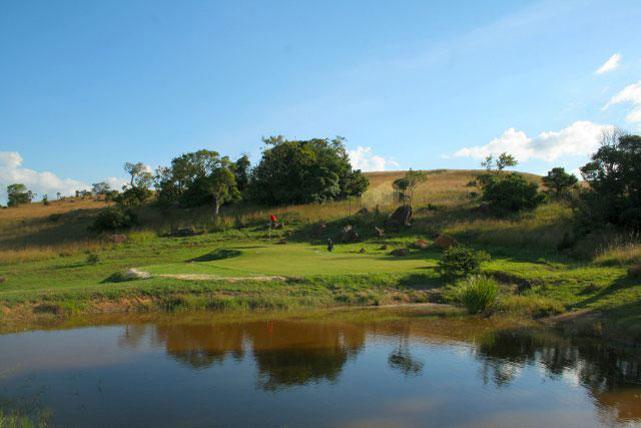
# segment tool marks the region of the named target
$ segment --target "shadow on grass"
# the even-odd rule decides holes
[[[445,285],[441,278],[432,274],[427,274],[417,273],[405,276],[399,280],[399,285],[412,289],[419,290],[425,290],[439,288]]]
[[[241,256],[242,252],[236,249],[218,249],[208,253],[188,260],[185,262],[206,262],[231,258]]]
[[[620,290],[635,286],[639,286],[640,285],[638,281],[627,277],[628,276],[621,276],[606,287],[597,293],[574,305],[574,307],[578,309],[582,309],[587,307],[591,304],[600,300]],[[636,302],[637,307],[641,307],[641,302]]]

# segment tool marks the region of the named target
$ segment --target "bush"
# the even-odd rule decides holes
[[[111,232],[130,228],[137,223],[137,215],[129,209],[124,209],[120,207],[110,207],[103,210],[99,213],[90,229],[95,232]]]
[[[460,289],[458,297],[460,302],[470,314],[474,314],[482,312],[486,312],[492,309],[496,303],[499,292],[499,286],[495,280],[481,275],[476,275],[467,279]]]
[[[489,261],[490,257],[488,253],[471,249],[464,246],[452,246],[445,251],[441,260],[439,261],[437,269],[441,276],[447,280],[459,278],[464,278],[480,272],[480,267],[482,262]]]
[[[86,260],[85,260],[87,264],[95,265],[95,264],[99,263],[100,259],[98,255],[98,254],[90,252],[87,254]]]
[[[482,200],[488,203],[491,210],[498,214],[502,214],[518,212],[524,210],[532,210],[542,203],[545,199],[544,195],[538,192],[538,185],[527,181],[521,174],[514,173],[507,175],[499,175],[487,176],[483,181],[483,191]]]

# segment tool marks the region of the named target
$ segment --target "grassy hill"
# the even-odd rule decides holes
[[[477,189],[469,185],[478,171],[428,171],[428,180],[416,191],[415,218],[412,227],[378,236],[373,226],[381,226],[396,204],[390,183],[404,172],[368,173],[371,186],[359,200],[268,209],[253,206],[227,207],[216,221],[208,208],[160,210],[151,206],[141,208],[139,215],[142,226],[122,237],[96,236],[87,230],[97,212],[108,204],[103,201],[69,199],[0,210],[0,297],[1,323],[8,326],[38,318],[57,318],[71,314],[129,310],[232,309],[323,307],[342,305],[377,305],[416,302],[450,302],[454,287],[444,283],[434,269],[442,254],[438,248],[412,249],[405,258],[389,255],[393,248],[410,248],[418,238],[430,242],[437,234],[447,233],[465,244],[488,251],[493,259],[482,266],[485,273],[502,281],[499,314],[529,318],[581,316],[590,332],[617,331],[641,336],[641,282],[627,277],[627,264],[639,261],[639,248],[620,237],[593,235],[575,243],[571,252],[557,250],[570,231],[571,210],[560,204],[545,204],[534,212],[500,220],[478,209]],[[361,242],[337,245],[333,252],[326,251],[325,242],[329,236],[339,243],[342,228],[349,224],[363,237]],[[152,276],[148,279],[113,283],[113,276],[132,267]],[[284,229],[270,231],[264,226],[272,212],[286,222]],[[171,236],[171,231],[190,227],[198,235],[185,237]]]

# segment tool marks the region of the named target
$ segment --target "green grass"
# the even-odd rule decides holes
[[[79,202],[0,212],[0,278],[0,325],[15,325],[34,316],[56,318],[70,314],[118,311],[147,311],[291,309],[348,305],[379,305],[416,302],[456,302],[447,283],[434,271],[442,254],[439,249],[411,250],[407,257],[390,256],[391,249],[409,247],[417,238],[429,240],[437,233],[447,232],[466,245],[490,253],[492,260],[482,265],[482,273],[496,279],[501,284],[501,297],[496,306],[497,313],[537,318],[566,313],[598,313],[602,321],[641,338],[641,280],[626,277],[627,267],[638,258],[638,246],[624,239],[626,247],[605,245],[601,236],[592,250],[601,255],[595,261],[557,252],[571,221],[571,210],[559,204],[547,204],[532,212],[501,220],[479,212],[466,184],[475,174],[469,171],[432,172],[419,190],[413,227],[398,231],[388,230],[382,238],[376,237],[373,226],[382,224],[391,207],[389,182],[400,173],[372,175],[372,187],[361,201],[277,208],[273,211],[287,220],[287,228],[269,233],[260,226],[270,210],[242,206],[215,225],[203,210],[163,213],[147,206],[141,214],[148,228],[130,232],[126,243],[114,244],[87,235],[85,228],[99,203]],[[108,278],[131,267],[153,274],[151,279],[109,283]],[[204,234],[185,238],[162,237],[168,225],[193,226]],[[360,244],[341,244],[337,238],[345,224],[353,224],[364,239]],[[338,243],[332,253],[323,244],[329,235]],[[328,224],[321,236],[314,232],[320,220]],[[363,206],[370,207],[368,215],[354,215]],[[589,253],[590,241],[578,243]],[[192,280],[180,279],[180,275],[188,275]],[[83,210],[67,211],[78,205]]]

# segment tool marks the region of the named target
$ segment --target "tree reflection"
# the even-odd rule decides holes
[[[409,331],[406,329],[399,333],[399,342],[397,346],[388,357],[388,364],[391,368],[399,371],[406,376],[417,376],[423,373],[424,362],[415,358],[411,352]]]
[[[168,354],[178,361],[194,369],[205,369],[216,363],[220,363],[229,355],[236,359],[242,359],[244,354],[243,347],[244,330],[238,325],[212,325],[208,324],[200,325],[160,325],[156,326],[153,340],[157,343],[163,343]]]
[[[336,381],[347,361],[358,353],[363,346],[365,339],[365,334],[362,328],[309,323],[276,322],[263,325],[256,325],[247,331],[253,343],[253,353],[259,369],[258,385],[263,389],[272,390],[326,380],[330,382]]]
[[[545,373],[552,378],[567,377],[586,387],[599,407],[619,421],[641,420],[641,403],[638,398],[641,394],[641,355],[634,349],[615,347],[605,342],[564,338],[548,332],[534,332],[526,330],[499,331],[489,335],[477,347],[477,358],[482,361],[482,379],[487,383],[491,380],[498,387],[506,386],[515,379],[526,365],[537,365],[545,369]]]
[[[229,356],[241,360],[245,354],[245,346],[251,346],[252,354],[258,368],[258,384],[260,388],[271,390],[325,380],[332,382],[338,378],[345,363],[362,349],[365,339],[364,330],[360,327],[280,321],[236,324],[164,324],[156,325],[152,333],[152,341],[163,345],[169,355],[177,361],[194,369],[203,370],[223,361]],[[128,333],[125,338],[132,336]]]

